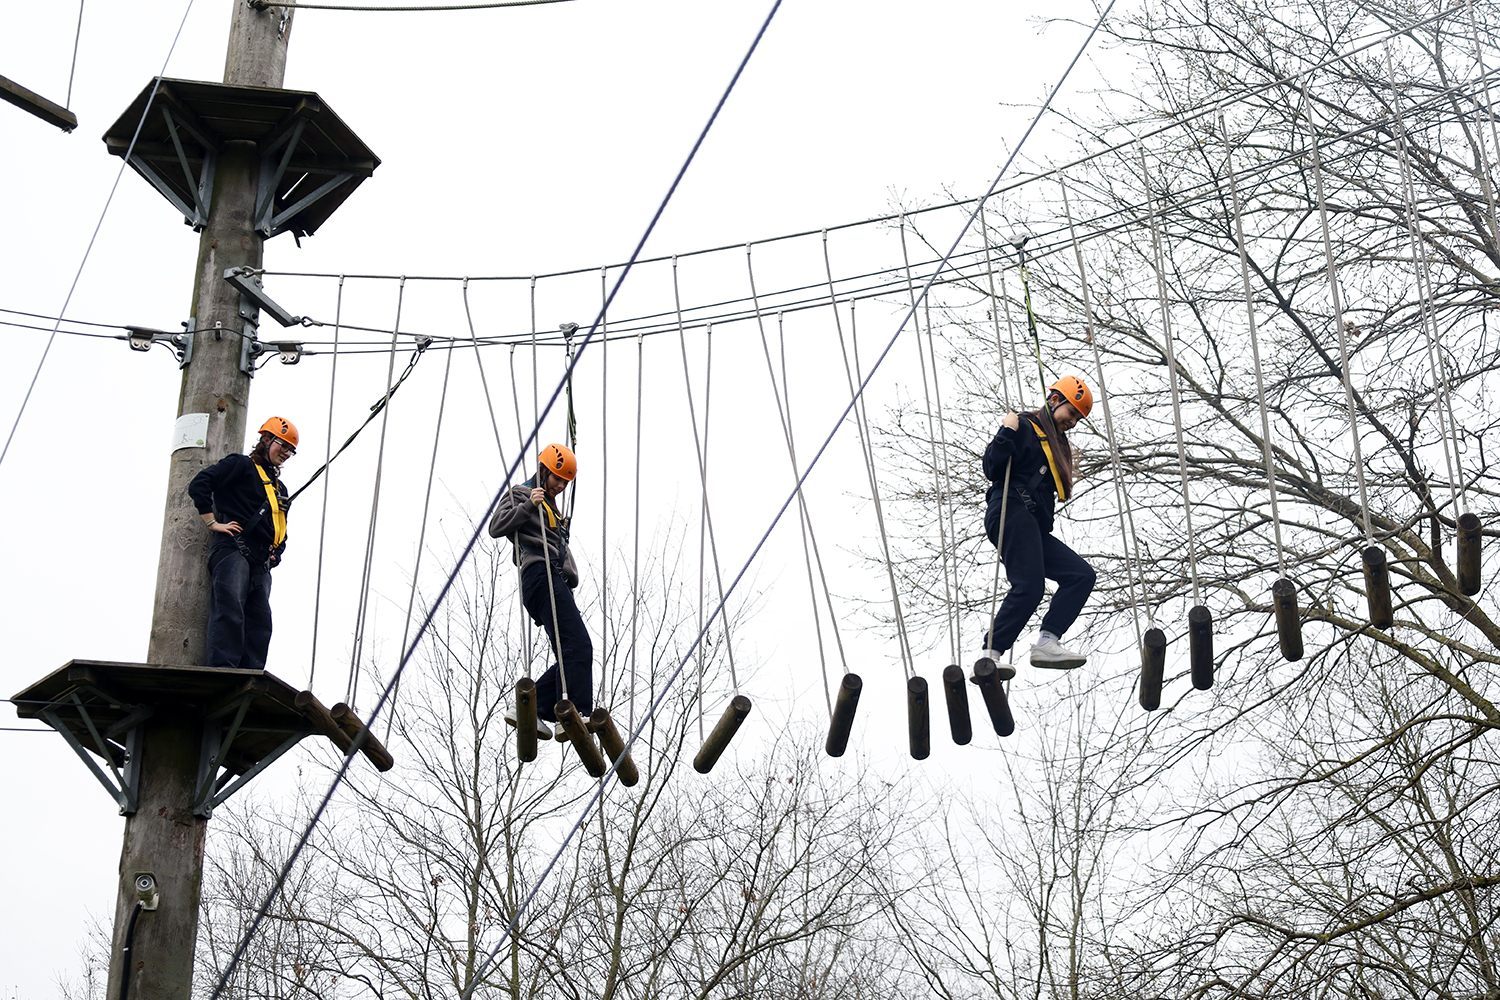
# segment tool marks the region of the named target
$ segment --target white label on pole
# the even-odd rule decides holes
[[[172,452],[186,448],[206,448],[206,439],[209,421],[209,413],[186,413],[179,416],[173,427]]]

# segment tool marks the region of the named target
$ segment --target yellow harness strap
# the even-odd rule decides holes
[[[1049,442],[1046,433],[1036,421],[1032,421],[1035,432],[1040,441],[1043,450],[1053,479],[1059,501],[1065,501],[1069,498],[1061,477]]]
[[[262,466],[256,461],[255,467],[260,477],[267,496],[272,518],[274,537],[273,547],[279,547],[284,541],[286,537],[286,515],[281,505],[275,482],[268,475]]]

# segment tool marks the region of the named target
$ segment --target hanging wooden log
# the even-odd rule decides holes
[[[360,749],[364,756],[381,772],[390,771],[394,765],[394,760],[388,749],[368,729],[347,704],[340,702],[330,709],[330,717]]]
[[[570,700],[564,700],[557,703],[554,711],[560,726],[568,741],[570,741],[588,773],[595,778],[602,777],[608,769],[603,756],[578,711]]]
[[[1372,545],[1361,550],[1361,557],[1366,588],[1369,619],[1372,626],[1382,629],[1389,628],[1393,623],[1393,608],[1387,560],[1383,549]]]
[[[750,699],[742,695],[735,695],[694,759],[693,768],[701,774],[706,774],[711,771],[752,708]]]
[[[1282,577],[1273,583],[1272,592],[1277,630],[1281,653],[1287,661],[1294,662],[1302,658],[1304,651],[1296,585],[1289,579]]]
[[[1460,590],[1467,596],[1477,595],[1481,589],[1481,522],[1477,515],[1467,511],[1458,518],[1457,573]]]
[[[968,745],[972,739],[972,728],[964,674],[962,668],[955,664],[944,668],[942,675],[947,709],[952,737],[957,745]]]
[[[534,680],[528,677],[522,677],[515,682],[516,712],[516,744],[519,761],[530,762],[536,760],[538,743],[536,688]]]
[[[1205,606],[1199,605],[1189,609],[1190,660],[1191,672],[1193,686],[1198,690],[1208,690],[1212,687],[1214,678],[1214,655],[1211,611]]]
[[[1150,711],[1156,711],[1160,706],[1164,672],[1164,664],[1167,639],[1163,630],[1154,627],[1148,629],[1144,635],[1141,650],[1141,674],[1138,700],[1143,709]]]
[[[907,681],[908,721],[910,753],[913,758],[919,760],[926,759],[930,753],[930,726],[928,692],[927,680],[919,676],[914,676]]]
[[[859,675],[851,672],[845,674],[839,688],[834,707],[825,748],[826,753],[832,757],[841,757],[846,751],[862,688],[862,680]]]
[[[975,663],[973,680],[979,688],[994,729],[998,736],[1005,737],[1011,735],[1015,728],[1014,720],[1008,703],[1008,699],[1002,685],[1000,671],[992,659],[982,658]]]
[[[639,782],[639,772],[631,757],[626,751],[624,741],[607,709],[601,707],[592,711],[587,727],[590,732],[597,733],[601,745],[615,767],[617,776],[622,784],[628,787],[634,787]]]
[[[997,678],[1002,681],[1008,681],[1012,679],[1016,676],[1016,671],[1013,665],[1009,663],[1003,663],[997,658],[981,658],[988,659],[992,663],[993,669]],[[976,664],[976,674],[977,672],[977,662]]]

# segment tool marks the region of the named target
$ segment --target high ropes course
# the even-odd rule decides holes
[[[325,303],[275,355],[288,362],[328,356],[330,428],[341,359],[383,362],[384,383],[357,391],[375,403],[307,483],[323,481],[310,671],[317,667],[332,462],[369,428],[375,455],[345,696],[352,706],[375,658],[370,650],[381,484],[390,452],[430,447],[416,556],[404,609],[399,663],[388,675],[367,718],[392,720],[401,680],[506,490],[530,476],[549,427],[599,473],[597,489],[584,477],[568,494],[569,507],[599,503],[600,553],[610,553],[609,445],[622,423],[588,419],[581,383],[597,384],[599,415],[634,397],[633,425],[615,445],[632,456],[628,716],[622,729],[606,710],[560,718],[596,789],[512,919],[512,929],[614,777],[636,783],[631,751],[684,674],[707,696],[705,643],[721,635],[730,694],[692,763],[708,774],[752,710],[735,664],[731,606],[782,520],[795,519],[823,683],[827,755],[845,754],[866,680],[853,670],[815,521],[809,478],[850,423],[879,548],[880,586],[906,691],[909,755],[921,760],[931,753],[929,689],[918,668],[925,634],[950,654],[940,680],[952,740],[973,741],[967,686],[975,683],[997,736],[1016,730],[1007,682],[1015,669],[985,656],[964,671],[959,614],[994,607],[1001,593],[998,556],[966,523],[958,471],[973,443],[955,440],[954,361],[935,326],[959,326],[993,346],[989,402],[1014,411],[1077,363],[1093,387],[1119,551],[1115,554],[1139,652],[1138,702],[1148,712],[1161,708],[1170,631],[1187,634],[1190,684],[1200,692],[1214,686],[1216,625],[1193,515],[1202,503],[1189,457],[1206,419],[1235,419],[1259,445],[1266,519],[1274,542],[1274,577],[1264,604],[1285,662],[1305,656],[1297,556],[1285,542],[1281,500],[1287,473],[1266,373],[1277,352],[1272,317],[1257,298],[1256,243],[1277,236],[1275,193],[1306,185],[1313,207],[1300,238],[1319,250],[1331,321],[1325,357],[1336,368],[1359,500],[1355,546],[1358,550],[1368,630],[1390,629],[1395,607],[1382,518],[1373,517],[1365,479],[1360,373],[1352,370],[1357,310],[1339,276],[1341,236],[1331,222],[1324,178],[1360,170],[1373,152],[1395,163],[1405,244],[1388,255],[1409,277],[1444,473],[1432,490],[1430,515],[1453,532],[1459,590],[1480,593],[1480,520],[1470,507],[1454,381],[1432,274],[1433,207],[1418,190],[1410,155],[1413,133],[1466,128],[1487,177],[1500,144],[1489,96],[1492,70],[1423,87],[1404,86],[1391,51],[1412,30],[1473,13],[1466,4],[1381,34],[1331,58],[1050,169],[1007,180],[1009,170],[1111,8],[1107,7],[989,187],[978,197],[768,239],[646,259],[639,254],[693,158],[691,152],[627,261],[538,275],[404,275],[259,272],[284,301]],[[643,498],[648,440],[670,439],[677,470],[696,481],[699,557],[696,635],[673,669],[636,704]],[[1192,372],[1173,249],[1167,210],[1215,217],[1233,234],[1238,298],[1248,366],[1233,412],[1209,413],[1182,391]],[[438,589],[421,605],[418,586],[455,359],[474,368],[483,392],[486,428],[505,475]],[[770,516],[739,563],[721,550],[725,509],[710,503],[709,480],[725,459],[711,447],[712,397],[759,378],[746,359],[763,362],[775,414],[735,414],[741,432],[753,422],[765,447],[785,454],[782,480],[761,486]],[[1136,531],[1142,508],[1127,482],[1123,453],[1157,443],[1117,425],[1109,388],[1125,379],[1155,379],[1173,416],[1163,461],[1175,467],[1186,579],[1162,581]],[[867,404],[870,388],[894,360],[922,391],[911,400],[935,560],[914,570],[898,553],[888,518],[890,494]],[[1384,66],[1385,114],[1333,135],[1320,126],[1319,85],[1349,76],[1357,55]],[[390,419],[398,392],[429,355],[444,359],[430,446],[411,432],[420,422]],[[1273,145],[1256,139],[1251,101],[1273,92],[1296,102],[1304,132]],[[350,767],[346,757],[214,990],[217,998]],[[120,327],[0,309],[0,326],[128,340]],[[1100,318],[1104,298],[1130,299],[1161,344],[1120,341]],[[681,370],[684,407],[665,427],[648,426],[647,367],[658,386]],[[535,686],[529,672],[518,680],[517,753],[524,762],[537,757]],[[814,330],[828,359],[816,400],[792,395],[797,351],[809,351]],[[1149,284],[1125,289],[1104,253],[1110,239],[1130,234]],[[1180,180],[1158,142],[1170,139],[1198,152],[1206,176]],[[1066,322],[1035,308],[1032,283],[1043,276],[1050,291],[1070,290]],[[738,338],[731,384],[714,383],[714,352]],[[599,303],[588,325],[541,319],[583,301]],[[1466,205],[1500,233],[1490,185]],[[717,116],[780,4],[773,7],[713,113]],[[810,439],[797,433],[818,412],[833,419]],[[910,621],[916,600],[940,609],[926,624]],[[601,607],[609,634],[609,573],[600,572]],[[419,287],[428,305],[414,320],[408,298]],[[894,353],[903,340],[915,348],[917,367]],[[536,659],[536,636],[519,636],[529,664]],[[877,339],[860,341],[859,324],[881,326]],[[1253,220],[1270,219],[1266,233],[1246,233]],[[1066,346],[1056,335],[1080,327]]]

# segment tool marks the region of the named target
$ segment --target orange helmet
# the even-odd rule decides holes
[[[274,416],[267,420],[260,428],[260,433],[268,433],[294,448],[298,446],[299,436],[296,427],[289,421],[282,417]]]
[[[1054,392],[1059,394],[1078,411],[1081,417],[1087,417],[1092,407],[1093,400],[1091,391],[1080,377],[1069,375],[1060,379],[1049,387],[1048,391],[1049,395]]]
[[[556,475],[560,478],[569,482],[573,481],[576,475],[577,465],[576,458],[571,450],[559,444],[554,443],[546,446],[539,455],[539,464],[543,469]]]

